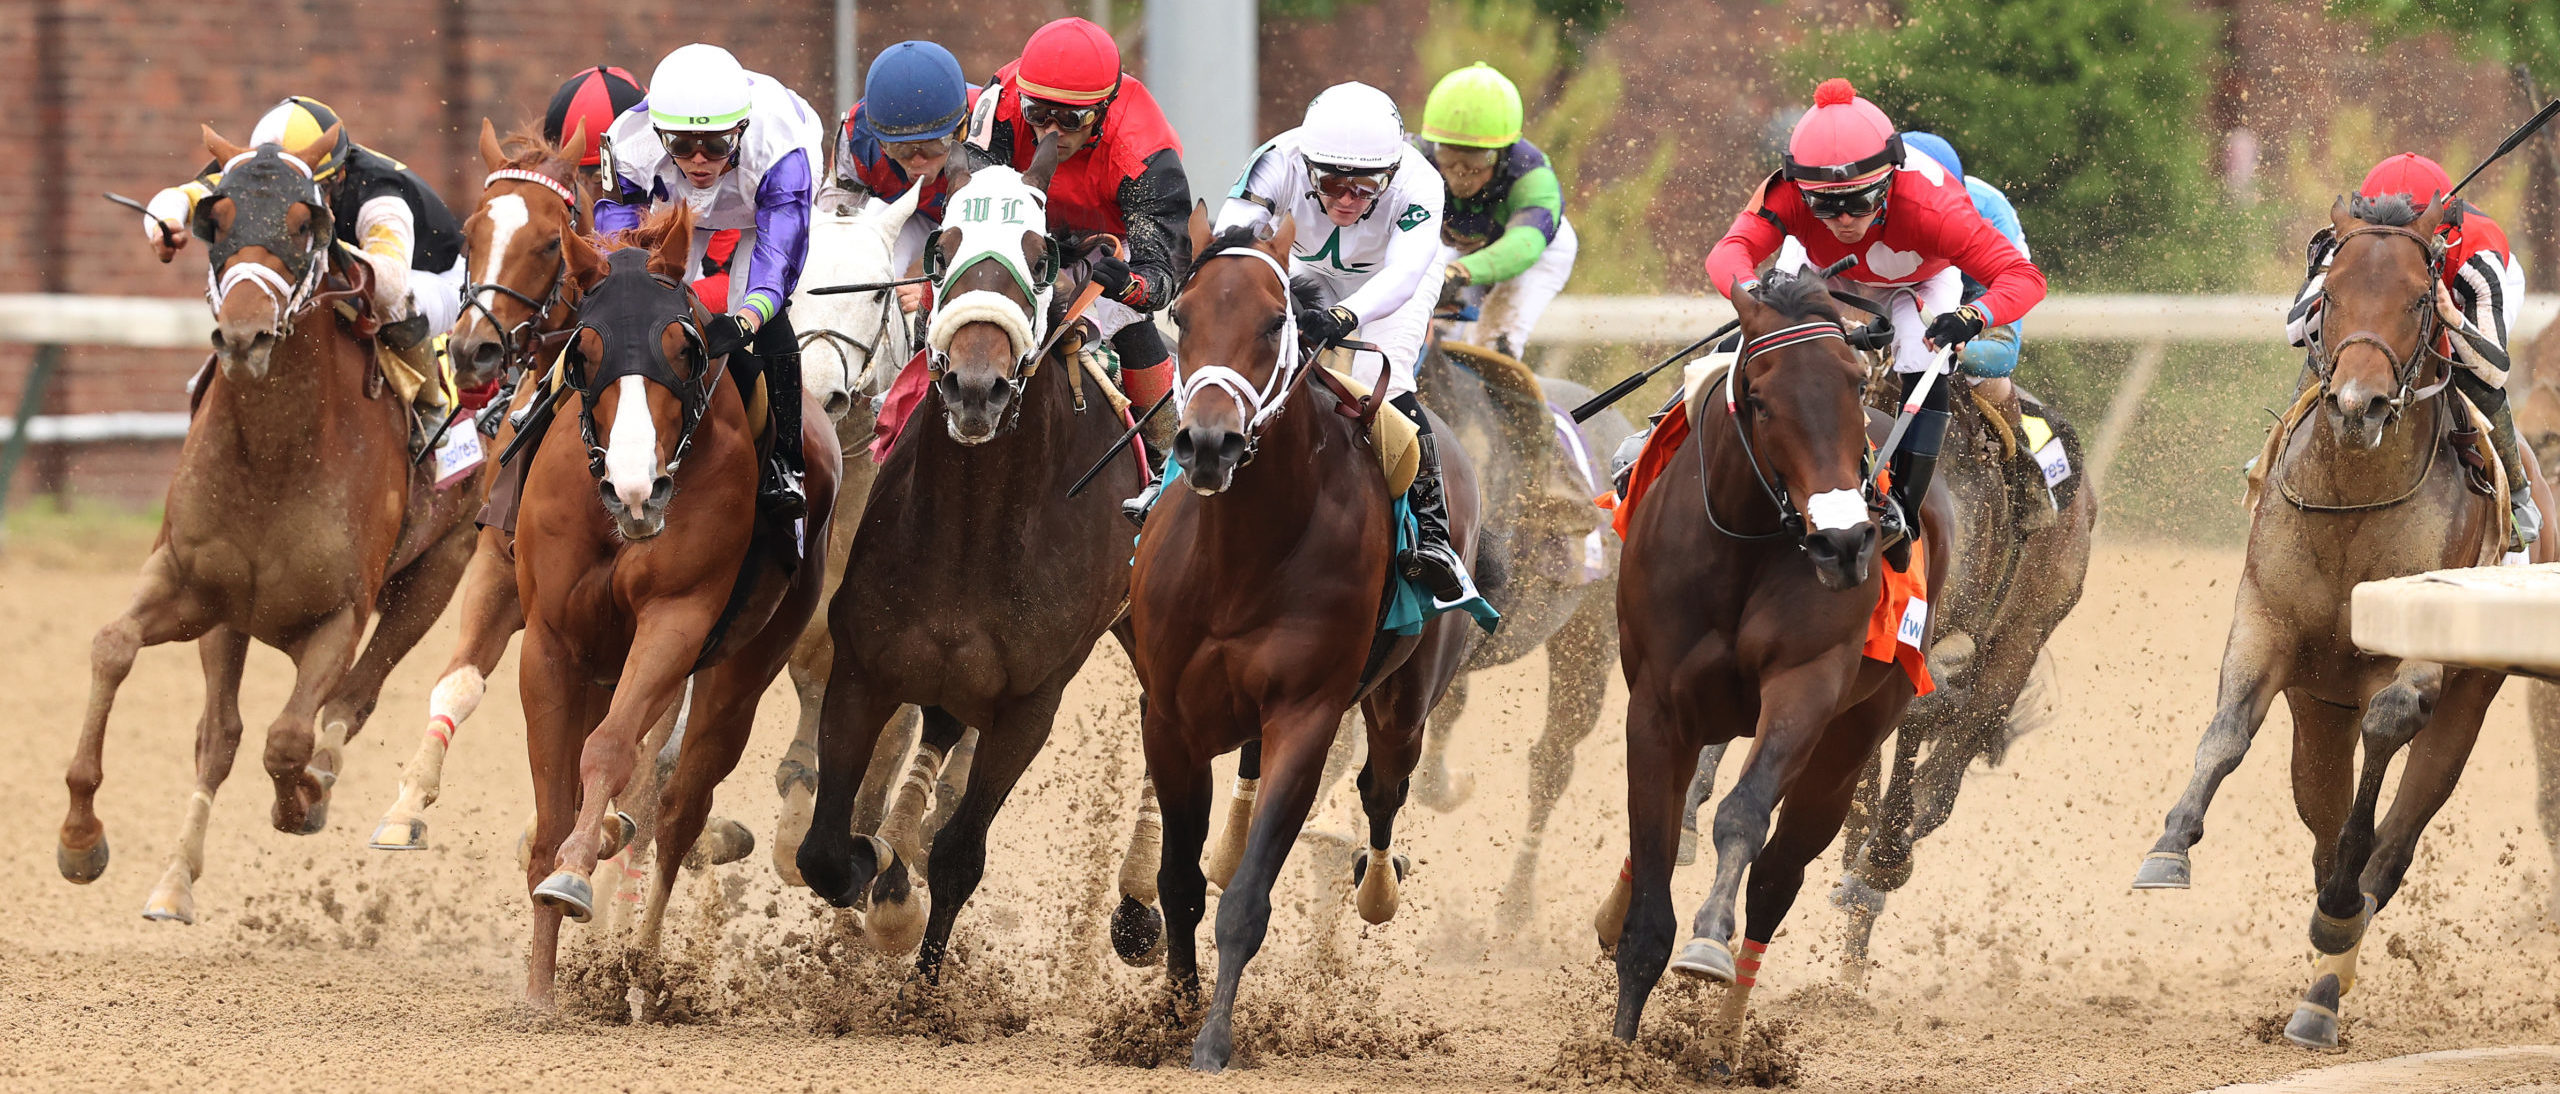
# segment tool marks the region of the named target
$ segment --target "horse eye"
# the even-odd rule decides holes
[[[543,247],[542,252],[547,255],[552,254],[557,254],[561,248],[561,240],[555,237],[546,242]]]

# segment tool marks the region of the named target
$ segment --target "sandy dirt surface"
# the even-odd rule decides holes
[[[395,676],[374,723],[351,745],[326,832],[303,838],[273,832],[255,752],[289,680],[281,656],[256,650],[245,687],[246,756],[215,809],[195,927],[148,923],[137,915],[182,819],[201,684],[192,652],[167,646],[144,653],[112,722],[101,802],[116,860],[96,885],[60,881],[52,857],[94,631],[128,596],[131,557],[0,562],[0,680],[13,714],[0,754],[0,1080],[6,1089],[522,1089],[548,1079],[599,1089],[1452,1089],[1555,1084],[1606,1069],[1583,1061],[1558,1071],[1560,1049],[1606,1028],[1614,981],[1587,924],[1624,850],[1621,689],[1616,687],[1547,842],[1532,928],[1496,937],[1494,907],[1519,842],[1527,749],[1543,707],[1543,658],[1481,677],[1458,741],[1478,793],[1450,815],[1412,810],[1398,832],[1415,863],[1398,920],[1372,929],[1349,913],[1328,857],[1302,849],[1282,883],[1269,945],[1246,979],[1239,1029],[1250,1065],[1217,1080],[1108,1062],[1141,1055],[1160,970],[1126,969],[1109,956],[1102,916],[1139,776],[1129,670],[1108,643],[1071,692],[1056,735],[995,828],[989,876],[959,928],[964,960],[941,996],[919,997],[888,964],[836,944],[833,912],[776,879],[765,853],[684,881],[670,916],[669,1024],[628,1025],[606,962],[575,956],[564,1013],[537,1016],[519,1004],[528,906],[512,857],[529,799],[512,656],[455,751],[425,853],[385,854],[362,846],[414,742],[451,620]],[[2237,554],[2113,546],[2100,548],[2085,601],[2058,636],[2059,710],[1997,769],[1976,769],[1951,824],[1927,844],[1874,936],[1879,968],[1863,998],[1837,985],[1840,914],[1823,899],[1837,862],[1822,863],[1772,950],[1756,1001],[1805,1091],[2187,1091],[2401,1053],[2560,1041],[2560,935],[2544,917],[2552,861],[2532,818],[2532,766],[2518,697],[2501,696],[2461,789],[2431,829],[2403,897],[2377,921],[2342,1054],[2313,1057],[2273,1035],[2306,979],[2310,838],[2293,815],[2286,779],[2289,733],[2279,711],[2216,805],[2190,892],[2132,893],[2126,885],[2179,785],[2211,705]],[[788,734],[791,700],[778,687],[720,807],[768,839],[776,807],[770,773]],[[1714,1004],[1673,980],[1653,1004],[1665,1023]],[[1320,813],[1317,826],[1351,831],[1357,803],[1346,787]],[[1688,867],[1675,884],[1684,917],[1704,892],[1706,869]]]

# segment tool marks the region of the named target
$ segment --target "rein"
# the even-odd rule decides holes
[[[1724,378],[1726,414],[1762,494],[1778,510],[1780,526],[1769,533],[1743,534],[1726,527],[1714,510],[1711,494],[1712,481],[1702,436],[1697,449],[1700,468],[1701,500],[1711,527],[1729,538],[1748,542],[1769,540],[1791,535],[1802,541],[1807,521],[1805,515],[1780,488],[1763,470],[1751,439],[1738,412],[1738,389],[1748,380],[1744,370],[1756,355],[1824,339],[1848,340],[1845,329],[1838,323],[1821,319],[1784,328],[1756,337],[1746,344]],[[1872,491],[1872,480],[1861,489]]]
[[[1308,352],[1279,364],[1265,382],[1258,387],[1240,371],[1223,364],[1207,364],[1183,379],[1177,391],[1178,404],[1184,409],[1201,390],[1214,389],[1227,393],[1246,413],[1247,460],[1251,456],[1263,426],[1284,407],[1299,378],[1317,355]],[[1284,304],[1280,343],[1284,348],[1296,344],[1296,317],[1288,307],[1289,285],[1285,267],[1268,253],[1252,247],[1228,247],[1204,257],[1194,266],[1194,272],[1209,260],[1230,255],[1252,256],[1272,271],[1280,281]]]
[[[2397,419],[2408,406],[2441,393],[2451,382],[2455,363],[2433,348],[2440,332],[2432,297],[2442,277],[2443,249],[2434,241],[2404,226],[2365,224],[2338,235],[2336,245],[2361,235],[2389,235],[2407,239],[2418,245],[2426,257],[2428,287],[2420,299],[2421,325],[2416,349],[2405,359],[2378,335],[2358,331],[2331,345],[2327,343],[2325,322],[2314,349],[2315,374],[2325,389],[2333,376],[2339,354],[2352,344],[2371,344],[2389,362],[2398,390],[2388,402],[2387,423]],[[2415,386],[2430,365],[2438,366],[2443,378],[2423,388]],[[2329,295],[2325,280],[2319,298],[2325,312]]]
[[[804,354],[812,344],[824,344],[834,349],[845,371],[847,391],[859,391],[866,396],[878,394],[861,390],[859,381],[875,360],[881,347],[887,343],[894,324],[899,322],[894,294],[885,290],[885,286],[879,294],[881,316],[878,328],[868,343],[862,342],[831,328],[817,327],[797,332],[798,347]],[[861,355],[858,367],[853,356],[853,351],[859,351]]]
[[[477,312],[497,334],[507,370],[538,368],[545,334],[561,333],[540,329],[548,325],[552,310],[565,302],[570,262],[563,252],[549,290],[539,299],[503,284],[470,282],[462,287],[462,306],[465,313]],[[576,196],[562,183],[538,172],[518,169],[503,169],[492,172],[484,178],[484,189],[504,180],[538,183],[562,199],[570,211],[573,225],[576,219]],[[512,327],[502,324],[494,313],[495,295],[502,294],[532,309],[527,318]],[[564,249],[571,241],[562,239]]]

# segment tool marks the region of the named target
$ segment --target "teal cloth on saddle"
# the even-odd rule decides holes
[[[1467,579],[1468,596],[1460,601],[1444,604],[1438,603],[1428,590],[1402,575],[1401,571],[1391,565],[1389,569],[1391,589],[1381,631],[1400,635],[1417,635],[1428,620],[1449,611],[1463,609],[1488,633],[1494,632],[1501,621],[1500,613],[1474,588],[1471,576]],[[1400,496],[1393,501],[1392,512],[1396,530],[1392,552],[1399,554],[1411,546],[1419,532],[1407,497]],[[1178,459],[1168,453],[1162,478],[1168,482],[1175,480],[1182,472]]]

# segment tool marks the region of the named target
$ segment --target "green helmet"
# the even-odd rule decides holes
[[[1523,129],[1523,108],[1519,91],[1507,77],[1488,65],[1481,62],[1453,71],[1439,81],[1426,101],[1421,138],[1435,143],[1482,148],[1503,148],[1519,140]]]

